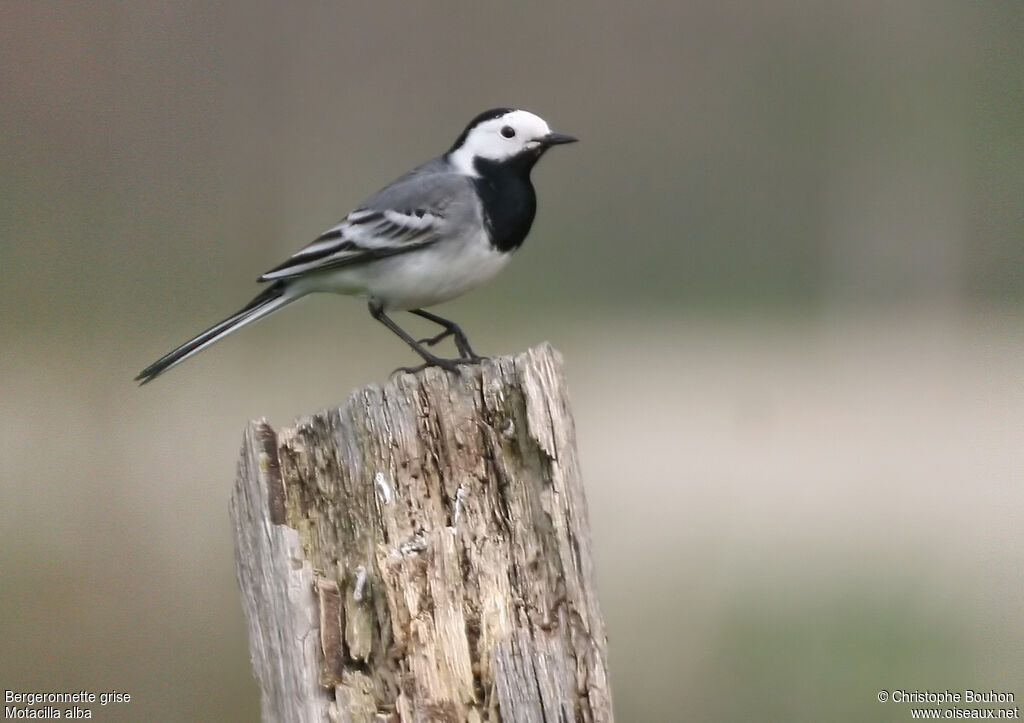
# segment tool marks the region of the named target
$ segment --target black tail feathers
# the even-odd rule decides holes
[[[290,296],[285,293],[286,287],[285,282],[277,282],[263,291],[239,311],[215,325],[163,356],[141,371],[134,379],[142,385],[151,381],[164,372],[236,330],[269,314],[300,297],[294,295]]]

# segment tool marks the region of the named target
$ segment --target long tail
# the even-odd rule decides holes
[[[157,360],[140,372],[134,379],[142,385],[148,383],[164,372],[180,363],[231,333],[270,314],[304,295],[300,293],[290,293],[284,282],[277,282],[261,293],[242,309]]]

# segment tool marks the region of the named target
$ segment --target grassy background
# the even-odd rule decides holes
[[[314,297],[232,338],[140,391],[129,379],[155,357],[247,301],[256,278],[407,167],[444,149],[475,112],[496,105],[527,107],[583,142],[552,153],[535,171],[541,210],[529,242],[499,281],[440,310],[464,323],[478,349],[499,355],[549,338],[567,357],[609,637],[615,701],[620,720],[907,720],[909,705],[877,703],[878,689],[1023,690],[1024,444],[1024,283],[1021,9],[1017,2],[562,3],[557,6],[377,3],[362,8],[326,4],[64,3],[43,1],[0,4],[0,244],[0,590],[0,686],[9,690],[127,690],[132,704],[93,712],[100,720],[255,720],[258,708],[234,577],[227,499],[244,422],[263,415],[277,425],[342,399],[411,357],[355,300]]]

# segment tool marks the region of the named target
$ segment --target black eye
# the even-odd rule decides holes
[[[501,128],[500,132],[503,137],[508,139],[514,137],[516,133],[514,129],[510,126],[507,125]]]

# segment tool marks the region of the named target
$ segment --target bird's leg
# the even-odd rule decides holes
[[[450,336],[452,336],[454,332],[450,330],[446,329],[434,336],[418,339],[417,342],[428,346],[434,346]]]
[[[420,309],[410,311],[410,312],[421,316],[437,323],[443,327],[442,331],[434,336],[430,337],[426,337],[418,340],[418,343],[433,346],[439,343],[445,339],[455,334],[456,325],[435,315],[429,313]]]
[[[427,350],[400,327],[388,316],[384,313],[383,306],[378,302],[371,300],[368,305],[369,312],[373,318],[383,324],[404,341],[427,363],[417,368],[401,368],[395,371],[417,371],[427,366],[437,366],[449,371],[455,372],[460,363],[466,363],[465,359],[447,359],[436,356]]]
[[[486,358],[475,353],[469,343],[467,336],[456,323],[432,313],[422,309],[413,309],[409,312],[433,322],[443,327],[444,331],[434,337],[420,340],[420,343],[425,343],[431,346],[450,336],[454,336],[455,345],[461,357],[466,360],[473,362],[478,362]]]

